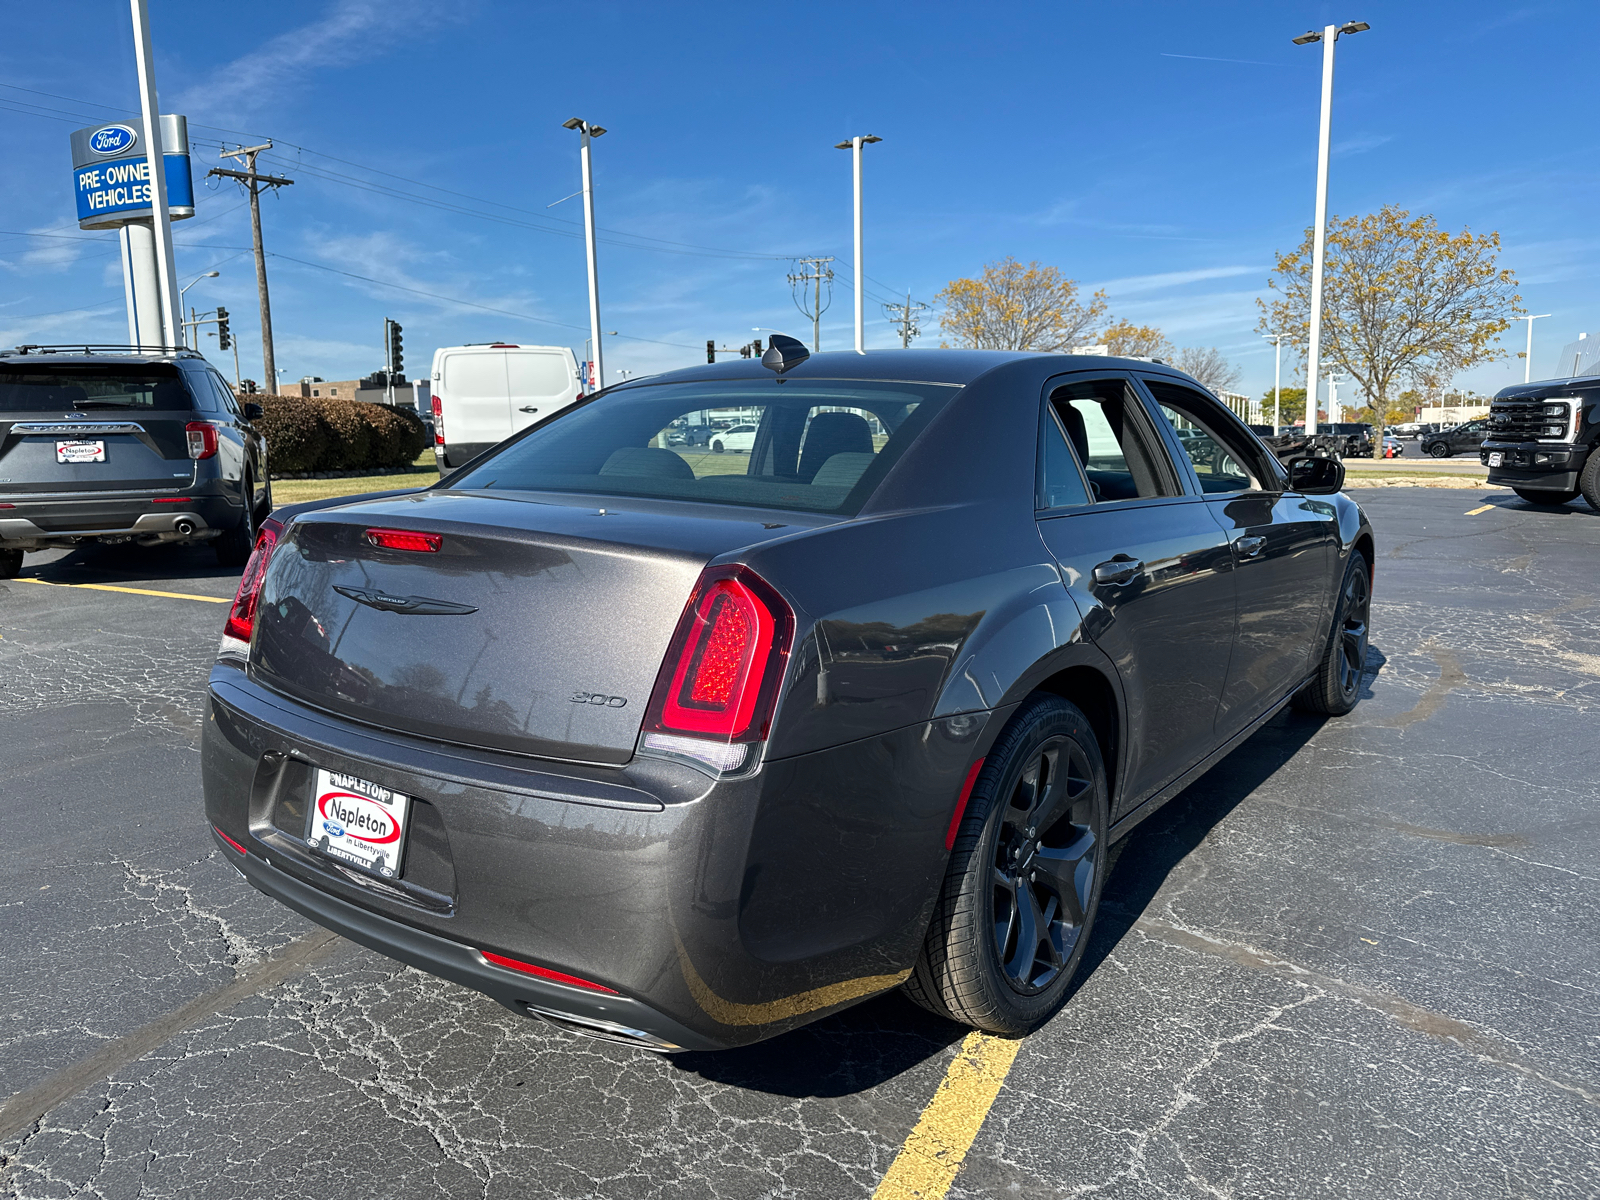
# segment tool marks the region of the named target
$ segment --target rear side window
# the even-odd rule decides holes
[[[1078,381],[1054,389],[1049,404],[1080,462],[1094,502],[1142,499],[1178,494],[1165,460],[1143,418],[1142,406],[1124,378]]]
[[[0,362],[0,413],[23,413],[46,412],[64,415],[70,412],[121,409],[146,410],[191,410],[194,403],[182,379],[180,368],[166,363],[124,367],[93,365],[55,365]]]
[[[959,388],[951,385],[870,381],[774,379],[643,385],[621,388],[558,414],[466,474],[451,477],[450,488],[615,494],[846,515],[857,513],[895,461]]]

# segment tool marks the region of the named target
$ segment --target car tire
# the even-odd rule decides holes
[[[243,511],[238,523],[214,540],[213,547],[218,565],[225,567],[242,567],[247,563],[254,546],[257,527],[256,514],[251,504],[254,490],[252,481],[247,475],[243,485]]]
[[[1293,706],[1303,711],[1328,716],[1343,716],[1353,710],[1358,702],[1363,679],[1370,627],[1371,576],[1369,563],[1360,551],[1352,551],[1339,591],[1335,614],[1324,654],[1315,675],[1293,698]]]
[[[719,440],[713,442],[711,445],[711,449],[716,453],[723,453],[725,449],[724,443]]]
[[[1577,489],[1569,492],[1557,491],[1546,491],[1518,488],[1512,488],[1513,492],[1526,503],[1544,507],[1552,507],[1565,505],[1580,494]]]
[[[1109,806],[1105,773],[1095,732],[1079,708],[1054,695],[1036,695],[1019,709],[991,749],[969,797],[921,954],[903,989],[914,1002],[939,1015],[991,1033],[1014,1036],[1028,1033],[1048,1019],[1064,1002],[1089,941],[1108,865]],[[1050,809],[1044,830],[1038,827],[1040,809]]]
[[[1596,512],[1600,512],[1600,446],[1590,450],[1586,464],[1580,475],[1579,481],[1581,493],[1589,506]]]
[[[1447,445],[1442,443],[1436,443],[1428,447],[1427,451],[1431,457],[1438,458],[1446,458],[1451,456],[1451,452]]]
[[[24,551],[19,549],[0,549],[0,579],[8,579],[17,577],[23,565]]]

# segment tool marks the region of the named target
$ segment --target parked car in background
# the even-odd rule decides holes
[[[1371,424],[1361,423],[1335,422],[1319,424],[1318,434],[1343,439],[1339,457],[1351,458],[1374,457],[1373,430]]]
[[[547,418],[577,402],[581,395],[576,358],[568,347],[493,343],[439,348],[435,351],[431,372],[432,410],[435,453],[442,468],[457,468],[514,433]]]
[[[1387,459],[1397,458],[1404,454],[1405,444],[1400,438],[1386,434],[1383,440],[1384,453],[1383,457]]]
[[[1581,493],[1590,507],[1600,512],[1600,378],[1580,377],[1507,387],[1492,400],[1487,435],[1480,447],[1481,461],[1489,467],[1488,482],[1510,486],[1523,501],[1544,505],[1562,505]]]
[[[1419,440],[1419,452],[1435,458],[1446,458],[1462,452],[1477,451],[1487,435],[1489,418],[1485,417],[1464,423],[1440,432],[1425,434]]]
[[[710,449],[716,453],[722,453],[726,451],[747,452],[751,451],[754,445],[758,427],[754,424],[745,423],[734,425],[714,433],[709,440]]]
[[[1090,939],[1114,843],[1293,702],[1323,716],[1352,711],[1364,674],[1375,541],[1337,460],[1301,457],[1282,467],[1232,413],[1185,374],[1145,361],[1051,354],[901,350],[811,355],[795,340],[775,336],[764,360],[690,368],[614,387],[520,435],[434,489],[289,507],[274,514],[241,583],[209,685],[202,756],[206,811],[221,853],[258,888],[328,928],[568,1030],[662,1051],[717,1049],[759,1041],[896,987],[943,1017],[1013,1037],[1038,1027],[1066,1000]],[[755,450],[741,471],[658,444],[685,412],[738,406],[751,412]]]
[[[0,577],[15,577],[27,552],[92,543],[211,543],[222,566],[243,566],[272,503],[265,439],[250,424],[263,410],[255,403],[240,403],[222,377],[197,352],[80,345],[24,346],[0,355]]]

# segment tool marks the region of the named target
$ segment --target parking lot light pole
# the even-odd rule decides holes
[[[838,143],[835,148],[853,151],[854,201],[854,256],[855,278],[854,312],[855,324],[855,349],[857,353],[864,353],[864,301],[865,279],[863,259],[862,149],[864,145],[880,142],[881,138],[875,135],[853,136],[849,141]]]
[[[180,289],[179,294],[179,309],[181,314],[183,301],[187,291],[204,279],[218,277],[220,273],[214,269],[198,276]],[[190,321],[184,323],[185,336],[182,343],[187,346],[189,342],[190,331],[193,330],[193,336],[198,339],[198,330],[194,310],[190,309]],[[194,345],[190,349],[198,349]]]
[[[1273,408],[1273,430],[1276,437],[1281,426],[1280,413],[1281,369],[1281,356],[1282,334],[1262,335],[1274,344],[1275,350],[1275,366],[1273,395],[1274,399]]]
[[[1531,363],[1533,332],[1533,322],[1553,314],[1530,314],[1519,319],[1527,320],[1527,340],[1525,358],[1525,384],[1531,382]]]
[[[1321,31],[1310,31],[1291,40],[1298,45],[1323,43],[1323,67],[1319,138],[1319,149],[1311,283],[1309,333],[1306,377],[1308,389],[1305,432],[1309,435],[1316,433],[1316,407],[1323,298],[1323,280],[1334,58],[1335,43],[1341,34],[1353,34],[1371,28],[1366,22],[1348,22],[1343,25],[1328,25]]]
[[[580,131],[581,137],[580,153],[582,178],[591,336],[594,371],[594,385],[597,390],[604,387],[603,351],[601,341],[595,221],[592,190],[591,139],[604,135],[606,129],[573,117],[562,124],[564,128]]]

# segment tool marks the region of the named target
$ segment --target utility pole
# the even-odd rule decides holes
[[[234,179],[246,185],[250,199],[252,230],[261,320],[264,372],[268,387],[276,391],[277,379],[268,287],[260,217],[259,198],[262,187],[276,188],[294,184],[293,180],[281,176],[259,175],[256,164],[258,154],[273,147],[270,141],[261,145],[230,151],[223,150],[221,157],[235,159],[247,168],[243,172],[219,168],[212,168],[207,175]]]
[[[883,304],[883,308],[891,324],[899,328],[902,340],[902,348],[909,348],[910,340],[921,335],[917,315],[928,308],[927,304],[912,301],[909,291],[904,304]]]
[[[831,285],[834,273],[829,265],[834,260],[832,256],[796,259],[796,263],[800,270],[787,276],[795,297],[795,302],[800,311],[813,320],[813,352],[820,352],[820,316],[827,306],[822,302],[822,285],[825,280],[829,286],[829,304],[831,304]],[[814,288],[814,299],[810,307],[801,301],[809,284]]]

